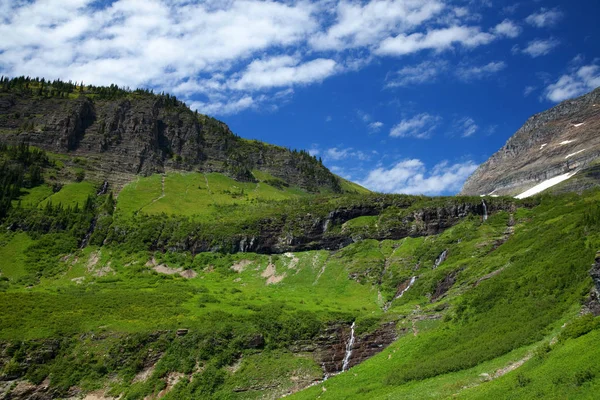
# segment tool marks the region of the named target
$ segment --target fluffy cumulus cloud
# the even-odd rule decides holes
[[[426,33],[401,34],[395,37],[391,37],[383,40],[375,52],[381,55],[393,55],[397,56],[410,54],[425,50],[429,50],[442,51],[451,49],[455,45],[461,45],[468,48],[472,48],[491,43],[495,39],[494,35],[486,32],[482,32],[479,27],[465,26],[452,26],[445,28],[431,30]]]
[[[458,7],[449,0],[367,0],[361,1],[335,0],[229,0],[225,1],[159,0],[118,0],[103,2],[91,0],[0,1],[2,16],[0,20],[0,73],[11,76],[20,75],[40,76],[103,85],[115,83],[120,86],[145,87],[172,92],[201,111],[213,114],[230,114],[253,108],[277,107],[282,97],[289,98],[294,88],[318,83],[334,75],[363,68],[378,57],[399,57],[420,52],[439,52],[458,48],[473,49],[501,38],[515,38],[521,29],[508,19],[487,27],[482,26],[471,7]],[[429,77],[417,78],[415,73],[408,70],[398,74],[398,86]]]
[[[517,46],[513,47],[513,52],[516,53],[520,52],[528,55],[534,58],[546,55],[553,51],[557,47],[561,44],[557,39],[553,38],[548,39],[536,39],[529,42],[525,48],[521,49]]]
[[[381,167],[371,170],[365,178],[359,184],[377,192],[434,195],[455,193],[460,190],[464,182],[476,169],[477,165],[470,161],[461,163],[451,164],[446,161],[439,164],[429,170],[421,160],[415,159],[408,159],[396,163],[388,168]]]
[[[415,28],[439,14],[445,7],[443,2],[436,0],[373,0],[365,3],[342,1],[338,2],[335,7],[335,22],[323,32],[319,32],[310,39],[310,43],[316,50],[340,50],[349,48],[366,47],[372,46],[382,40],[399,31],[407,31]]]
[[[526,22],[536,27],[540,28],[553,26],[557,24],[563,17],[563,13],[557,8],[551,9],[541,8],[539,11],[530,15],[526,18]]]
[[[409,137],[423,139],[429,138],[438,125],[441,120],[442,119],[438,116],[431,115],[427,113],[421,113],[410,118],[402,120],[398,124],[394,125],[390,131],[390,137],[408,138]]]
[[[511,38],[515,38],[519,36],[521,32],[521,28],[513,22],[507,19],[500,23],[494,28],[494,32],[499,35],[505,36]]]
[[[573,67],[570,73],[563,75],[554,83],[549,85],[544,92],[545,98],[553,102],[558,102],[581,95],[600,86],[600,66],[593,64]]]
[[[336,67],[336,63],[334,60],[321,58],[301,63],[299,57],[283,56],[279,56],[263,60],[256,60],[250,63],[239,79],[231,83],[231,88],[238,90],[253,89],[260,89],[276,87],[289,86],[295,84],[307,84],[322,80],[335,73]]]

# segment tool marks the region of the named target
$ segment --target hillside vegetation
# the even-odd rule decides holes
[[[2,222],[0,234],[0,394],[16,398],[47,398],[82,397],[88,393],[109,398],[222,399],[277,398],[290,393],[293,398],[480,398],[594,398],[600,384],[598,337],[600,320],[582,311],[594,284],[588,273],[600,244],[600,191],[526,199],[468,197],[434,198],[354,192],[311,194],[262,171],[252,171],[253,181],[238,181],[219,173],[173,171],[141,177],[125,186],[118,196],[63,156],[24,146],[0,148]],[[349,354],[347,347],[354,324],[355,345]],[[346,354],[350,370],[341,373]]]

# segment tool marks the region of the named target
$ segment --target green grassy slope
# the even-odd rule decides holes
[[[389,311],[397,310],[405,315],[405,335],[386,351],[363,364],[320,385],[298,394],[294,398],[388,398],[448,398],[456,396],[470,398],[593,398],[598,382],[597,367],[590,361],[600,353],[596,345],[585,348],[586,339],[569,340],[548,346],[548,342],[560,335],[561,327],[575,319],[591,284],[587,273],[599,244],[598,225],[591,226],[583,216],[599,198],[597,193],[584,200],[572,195],[563,197],[562,201],[546,197],[543,205],[532,211],[521,210],[514,235],[506,242],[493,251],[493,235],[487,236],[480,227],[478,236],[472,229],[466,230],[472,239],[449,247],[450,257],[436,270],[418,277],[415,284]],[[432,302],[425,294],[434,292],[435,282],[457,270],[457,281],[444,299]],[[520,361],[529,353],[539,354],[538,348],[546,349],[543,356],[535,356],[520,369],[488,382],[486,374],[493,376],[500,369]],[[450,242],[456,231],[465,227],[457,226],[440,235]],[[441,319],[428,320],[419,318],[439,314]],[[494,216],[489,225],[494,226],[502,216]],[[482,233],[488,240],[482,242]],[[566,355],[574,351],[572,358]]]
[[[265,173],[258,174],[261,178],[257,183],[249,182],[238,182],[224,175],[216,173],[169,173],[164,176],[156,175],[138,179],[124,188],[119,195],[118,212],[125,215],[130,215],[135,213],[158,214],[162,213],[189,216],[201,218],[208,218],[215,212],[214,205],[239,205],[250,204],[259,200],[268,201],[284,200],[308,195],[299,188],[287,187],[277,188],[267,183],[276,179]]]
[[[312,195],[285,185],[264,172],[254,171],[258,183],[240,183],[220,174],[172,173],[141,178],[125,187],[115,202],[109,194],[96,196],[99,182],[73,182],[60,166],[40,158],[44,177],[61,176],[63,187],[55,193],[46,182],[10,191],[10,207],[0,232],[0,378],[23,378],[37,384],[49,377],[51,389],[64,398],[75,387],[85,392],[99,390],[130,400],[161,394],[170,399],[214,398],[219,399],[274,398],[294,393],[293,398],[367,398],[371,399],[424,398],[592,398],[599,385],[597,369],[599,320],[579,313],[592,285],[588,270],[600,245],[600,191],[536,198],[525,204],[507,199],[488,199],[488,206],[499,206],[486,222],[473,213],[439,234],[395,240],[366,239],[373,233],[398,228],[398,221],[414,217],[413,212],[480,204],[481,199],[435,199],[355,193],[346,196]],[[208,252],[176,247],[192,234],[215,238],[253,231],[252,223],[273,224],[282,217],[289,232],[297,235],[303,221],[310,225],[333,210],[352,210],[378,203],[377,214],[330,224],[327,234],[351,236],[355,242],[333,251],[320,250],[275,254]],[[355,321],[357,335],[372,332],[383,323],[396,322],[399,339],[377,356],[319,384],[299,392],[323,376],[316,354],[297,343],[311,343],[331,324],[349,325]],[[186,336],[175,335],[179,328],[190,329]],[[25,164],[29,176],[36,175],[32,167]],[[95,233],[84,242],[91,225]],[[435,264],[443,252],[448,258]],[[110,229],[114,240],[105,240]]]

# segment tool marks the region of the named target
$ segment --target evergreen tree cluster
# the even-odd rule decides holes
[[[16,146],[8,146],[0,143],[0,219],[4,218],[11,206],[12,201],[18,197],[22,188],[30,188],[43,182],[42,170],[49,162],[47,156],[44,151],[34,148],[30,148],[27,144],[23,144]]]
[[[86,85],[82,82],[63,81],[58,79],[52,81],[37,77],[34,78],[23,76],[12,78],[2,76],[0,79],[0,92],[5,92],[16,93],[49,98],[68,98],[70,94],[78,95],[93,96],[93,98],[103,100],[112,100],[126,97],[132,94],[137,95],[155,95],[153,89],[141,88],[132,90],[128,87],[120,87],[114,83],[109,86],[102,86]],[[162,92],[158,97],[167,106],[179,107],[186,104],[172,95]]]

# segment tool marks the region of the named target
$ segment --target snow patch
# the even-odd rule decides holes
[[[583,150],[578,151],[574,153],[569,154],[564,158],[567,159],[582,152],[586,150],[587,149],[583,149]]]
[[[546,145],[547,147],[547,143],[545,143],[541,145],[540,150],[542,150]]]
[[[563,174],[550,179],[546,180],[530,189],[518,195],[514,197],[518,199],[523,199],[532,196],[541,192],[566,180],[575,175],[578,171],[574,171],[574,172]]]
[[[560,143],[558,144],[560,145],[564,145],[574,142],[574,140],[566,140]]]
[[[578,123],[573,125],[574,127],[578,127],[584,125],[584,123]]]

